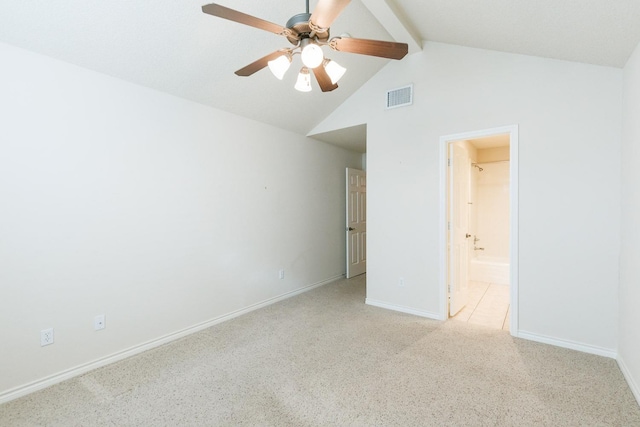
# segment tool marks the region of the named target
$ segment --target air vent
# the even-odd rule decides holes
[[[413,100],[413,85],[409,85],[407,86],[387,91],[386,104],[386,108],[388,109],[411,105]]]

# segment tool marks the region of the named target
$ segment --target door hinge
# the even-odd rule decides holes
[[[451,224],[449,221],[447,224],[447,229],[450,230],[451,230]]]
[[[451,159],[449,159],[451,158],[447,159],[447,166],[451,166]]]

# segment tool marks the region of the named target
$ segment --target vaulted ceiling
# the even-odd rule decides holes
[[[290,46],[284,37],[201,13],[201,6],[210,0],[115,0],[1,0],[0,5],[0,41],[119,78],[302,134],[307,133],[386,64],[390,60],[325,50],[325,54],[348,69],[337,90],[322,94],[315,83],[311,93],[301,93],[293,89],[299,64],[295,62],[283,80],[279,81],[266,69],[248,77],[237,77],[234,71],[279,48]],[[353,0],[331,26],[332,36],[348,33],[353,37],[405,42],[410,43],[410,52],[419,51],[423,39],[433,41],[622,68],[640,39],[640,0]],[[305,11],[305,0],[217,0],[219,4],[282,25],[292,16]],[[365,127],[350,130],[352,139],[363,134]],[[318,0],[311,0],[309,9],[313,10]]]

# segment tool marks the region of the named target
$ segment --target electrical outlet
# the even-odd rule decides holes
[[[279,279],[284,279],[285,272],[284,269],[280,269],[279,272]]]
[[[404,287],[405,286],[404,282],[404,278],[400,277],[402,278],[399,278],[398,286],[400,287]]]
[[[47,328],[49,329],[41,330],[41,336],[40,334],[41,342],[41,346],[44,346],[49,345],[54,343],[54,329],[52,328]]]
[[[97,330],[101,330],[105,328],[106,326],[105,320],[105,316],[106,315],[103,314],[95,316],[94,321],[94,329]]]

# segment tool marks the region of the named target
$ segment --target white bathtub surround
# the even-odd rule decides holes
[[[509,196],[509,161],[499,161],[497,162],[477,163],[482,170],[474,169],[473,175],[477,186],[475,205],[476,223],[476,230],[475,234],[479,239],[475,246],[484,250],[474,252],[474,257],[484,257],[509,259],[509,225],[510,221]],[[475,280],[492,282],[492,280],[476,279]],[[480,154],[484,150],[478,150]]]
[[[471,259],[470,263],[469,278],[471,281],[491,283],[502,285],[509,285],[510,269],[509,258],[494,257],[481,255]]]

